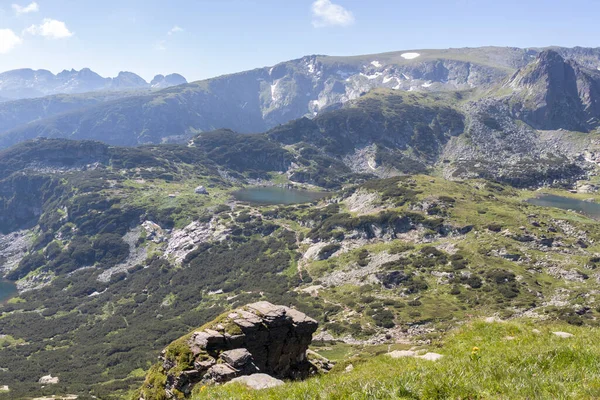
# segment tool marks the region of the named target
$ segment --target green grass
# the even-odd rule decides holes
[[[477,320],[449,333],[439,342],[428,346],[427,350],[443,354],[444,358],[436,362],[411,358],[393,359],[385,355],[365,358],[358,358],[338,364],[333,372],[301,382],[289,383],[277,388],[258,391],[253,391],[237,385],[206,388],[195,395],[194,399],[423,399],[588,399],[600,397],[600,348],[598,330],[591,328],[583,328],[553,323],[540,325],[534,322],[486,323]],[[576,335],[571,338],[563,339],[553,335],[552,331],[567,331]],[[344,372],[344,368],[350,361],[355,368],[350,372]],[[480,349],[477,356],[471,355],[474,346]],[[532,332],[536,327],[541,333]]]

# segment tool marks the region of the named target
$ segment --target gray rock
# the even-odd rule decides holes
[[[235,378],[228,383],[240,383],[249,387],[253,389],[258,390],[279,386],[285,383],[281,380],[277,379],[263,373],[255,373],[257,374],[247,375]]]
[[[164,388],[167,398],[172,399],[177,390],[188,396],[196,384],[225,383],[239,376],[253,375],[259,371],[272,379],[301,379],[319,371],[329,371],[334,366],[330,361],[308,350],[312,337],[318,326],[317,321],[294,309],[261,301],[235,310],[220,317],[214,323],[210,323],[201,331],[193,332],[187,343],[194,359],[187,359],[184,369],[178,364],[179,358],[171,349],[162,351],[160,358],[166,377],[166,384]],[[262,387],[266,384],[262,378],[257,381],[251,380],[251,387]]]
[[[444,357],[443,356],[443,355],[437,353],[429,352],[425,354],[417,357],[422,359],[432,361],[436,361]]]
[[[389,353],[387,355],[393,358],[415,357],[418,354],[414,351],[408,350],[396,350]]]
[[[220,357],[223,361],[232,367],[236,369],[240,369],[241,368],[252,360],[252,355],[247,349],[241,348],[230,350],[221,353]]]
[[[54,377],[51,375],[45,375],[47,376],[42,376],[38,381],[38,383],[43,384],[57,384],[59,383],[59,379],[58,377]]]
[[[209,193],[205,187],[203,186],[199,186],[195,189],[195,193],[198,194],[204,195],[208,195]]]
[[[569,338],[574,336],[573,334],[565,332],[558,331],[556,332],[551,332],[556,336],[557,336],[561,338]]]
[[[226,364],[216,364],[210,368],[206,373],[203,378],[204,381],[210,381],[218,383],[226,382],[234,378],[238,375],[238,372],[230,366]]]

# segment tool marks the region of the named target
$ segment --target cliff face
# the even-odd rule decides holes
[[[515,91],[511,98],[511,102],[514,115],[537,129],[562,129],[586,132],[597,127],[600,123],[600,73],[582,66],[572,60],[566,60],[558,53],[552,50],[548,50],[539,54],[536,61],[518,71],[507,84]]]
[[[260,301],[224,314],[191,334],[176,341],[166,348],[160,355],[160,362],[151,369],[141,390],[140,399],[149,400],[167,398],[180,398],[189,395],[196,384],[225,383],[237,377],[261,373],[283,379],[303,379],[318,368],[307,360],[307,350],[318,325],[315,320],[296,310],[284,306],[274,305],[265,301]]]

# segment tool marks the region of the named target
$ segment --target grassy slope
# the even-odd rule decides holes
[[[436,362],[417,359],[392,359],[386,355],[350,360],[355,368],[350,372],[343,372],[345,367],[350,361],[340,363],[331,374],[296,383],[289,383],[277,388],[259,391],[253,391],[237,385],[198,389],[194,399],[414,399],[497,399],[520,398],[590,399],[600,397],[600,348],[597,329],[575,327],[551,323],[540,326],[529,321],[505,323],[487,323],[476,321],[467,324],[428,346],[427,350],[443,354],[444,358]],[[568,331],[576,336],[564,339],[552,335],[553,331]],[[477,355],[473,355],[473,346],[480,349]],[[533,333],[536,327],[542,333]]]

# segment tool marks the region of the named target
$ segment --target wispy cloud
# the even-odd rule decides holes
[[[45,18],[40,25],[31,25],[29,28],[25,29],[24,33],[41,36],[53,39],[60,39],[69,38],[75,34],[69,30],[64,22],[48,18]]]
[[[159,51],[164,51],[167,49],[166,44],[166,40],[161,40],[157,42],[156,41],[154,48]]]
[[[17,46],[22,43],[22,39],[18,36],[10,29],[0,29],[0,54],[3,54],[7,53]]]
[[[332,3],[330,0],[317,0],[312,3],[312,10],[313,18],[312,23],[314,27],[341,26],[348,26],[354,23],[355,19],[353,13],[340,5]]]
[[[22,6],[17,4],[12,4],[12,7],[16,15],[26,14],[29,13],[38,12],[39,10],[39,5],[35,2],[33,2],[26,6]]]
[[[169,37],[175,35],[173,34],[179,33],[184,31],[184,29],[177,25],[174,25],[166,34],[165,39],[159,40],[154,44],[154,49],[159,51],[163,51],[167,50],[167,45],[170,40]]]
[[[177,25],[176,25],[166,33],[170,36],[172,35],[179,32],[183,32],[185,30]]]

